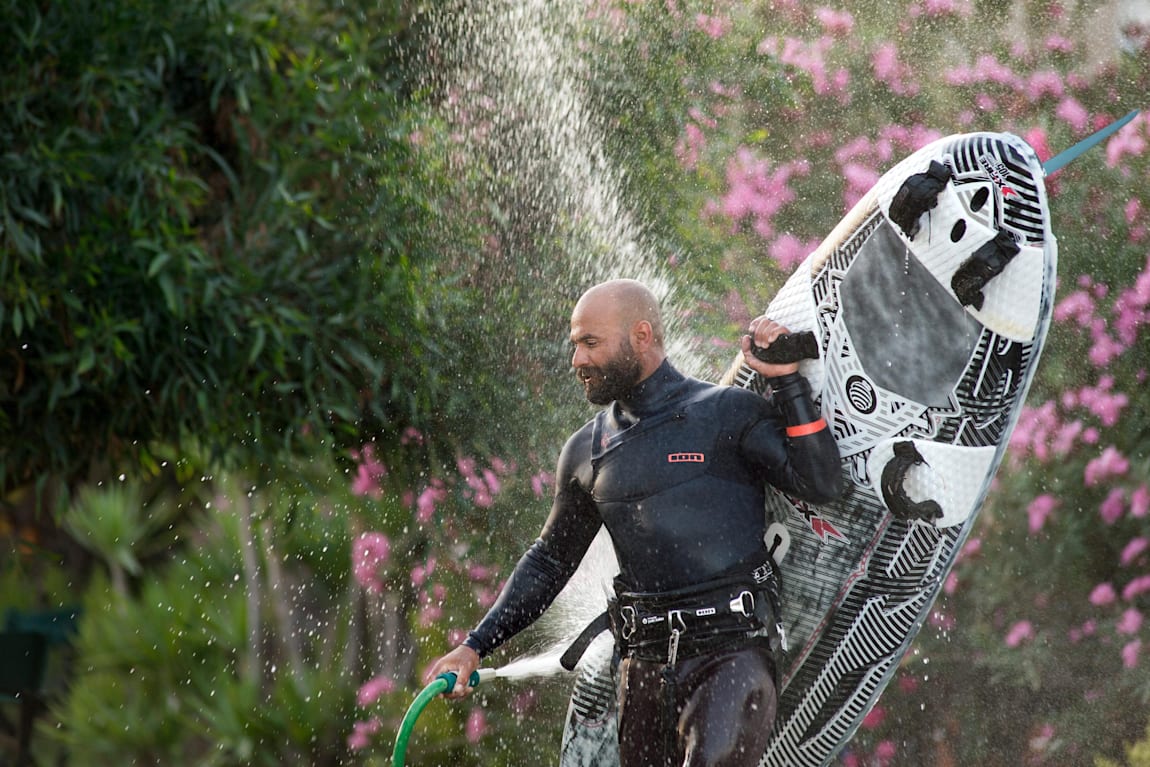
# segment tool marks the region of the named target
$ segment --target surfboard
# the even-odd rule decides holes
[[[769,493],[767,542],[782,570],[787,648],[782,664],[778,714],[761,766],[800,767],[828,764],[852,737],[885,688],[924,622],[983,504],[1034,375],[1052,314],[1057,248],[1051,228],[1042,164],[1031,147],[1012,134],[981,132],[944,137],[911,154],[885,173],[790,277],[765,312],[795,331],[809,332],[817,339],[818,358],[800,363],[824,416],[837,438],[847,490],[839,501],[814,507],[776,492]],[[609,653],[586,657],[577,672],[562,743],[563,767],[617,765],[614,685]],[[737,359],[724,380],[762,391],[766,383]]]

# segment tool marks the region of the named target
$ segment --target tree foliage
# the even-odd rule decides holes
[[[407,98],[400,63],[407,20],[402,3],[137,2],[48,4],[6,0],[8,63],[4,70],[0,204],[3,251],[0,273],[0,469],[6,489],[50,475],[81,478],[95,466],[155,468],[154,445],[196,443],[211,457],[268,466],[309,439],[332,448],[360,444],[371,435],[393,445],[407,426],[437,438],[436,424],[476,407],[471,388],[458,386],[455,378],[476,352],[444,332],[462,305],[437,267],[436,189],[449,185],[442,168],[415,156],[410,136],[425,126]]]

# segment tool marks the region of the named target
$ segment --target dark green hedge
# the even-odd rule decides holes
[[[406,93],[399,65],[408,22],[401,2],[195,2],[80,0],[68,3],[3,0],[7,53],[0,79],[0,243],[0,483],[8,489],[49,473],[67,478],[90,471],[93,463],[149,466],[149,444],[196,444],[215,456],[264,465],[299,447],[300,437],[334,438],[325,445],[361,444],[366,435],[396,435],[409,425],[434,433],[435,421],[473,408],[467,388],[443,386],[459,355],[441,329],[462,301],[434,278],[435,194],[447,182],[435,165],[416,161],[410,136],[423,126]]]

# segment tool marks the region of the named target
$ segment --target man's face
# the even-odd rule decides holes
[[[582,311],[578,308],[572,317],[570,339],[574,347],[572,363],[576,376],[583,384],[587,401],[597,405],[605,405],[623,396],[641,380],[641,363],[632,346],[626,330],[617,327],[608,311],[605,316]]]

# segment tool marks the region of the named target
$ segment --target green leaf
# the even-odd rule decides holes
[[[96,360],[96,354],[94,348],[90,345],[86,344],[82,349],[80,358],[76,370],[76,375],[83,375],[92,369]]]
[[[171,254],[167,252],[161,252],[152,258],[147,273],[147,278],[154,278],[164,267],[171,259]]]

